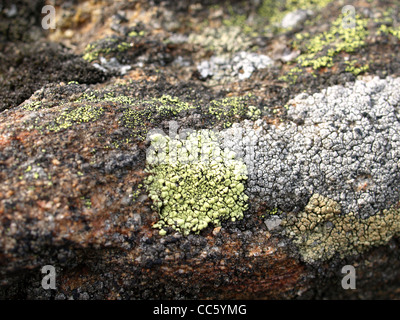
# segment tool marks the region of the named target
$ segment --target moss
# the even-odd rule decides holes
[[[244,184],[247,178],[247,170],[245,164],[240,160],[236,160],[234,153],[227,150],[221,150],[217,141],[217,137],[212,131],[205,130],[191,134],[185,139],[172,139],[158,134],[152,136],[151,152],[147,156],[147,166],[146,171],[151,174],[145,181],[146,187],[156,209],[159,213],[160,220],[152,227],[161,229],[160,235],[166,234],[165,227],[169,227],[186,235],[192,232],[198,233],[210,224],[219,226],[222,221],[229,219],[233,221],[243,219],[243,213],[247,208],[247,197],[244,192]]]
[[[359,218],[354,213],[342,214],[340,206],[337,202],[315,193],[310,199],[305,209],[294,217],[287,218],[283,223],[289,235],[298,247],[301,255],[305,261],[310,263],[320,260],[324,261],[329,259],[336,255],[343,258],[349,255],[361,253],[371,247],[386,244],[392,237],[400,232],[400,210],[395,207],[390,208],[366,219]]]

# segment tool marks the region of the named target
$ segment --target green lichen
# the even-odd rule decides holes
[[[359,218],[354,213],[342,214],[340,206],[337,202],[318,194],[314,194],[309,201],[303,212],[288,218],[283,222],[289,236],[298,247],[301,255],[304,260],[309,263],[327,260],[337,255],[341,258],[351,255],[360,253],[374,246],[383,245],[387,243],[392,237],[400,232],[400,210],[395,207],[390,208],[366,219]]]
[[[218,100],[211,101],[208,110],[209,114],[213,116],[217,121],[222,123],[224,128],[230,127],[235,120],[235,119],[239,120],[243,119],[256,120],[260,118],[261,114],[260,110],[254,106],[248,106],[251,95],[239,97],[229,97]]]
[[[228,27],[240,27],[243,33],[250,36],[256,36],[258,35],[257,28],[257,24],[252,24],[248,22],[247,15],[243,14],[236,14],[232,6],[233,5],[228,5],[227,10],[228,8],[229,18],[227,18],[222,21],[223,25],[227,26]]]
[[[285,15],[289,13],[300,9],[305,10],[319,10],[327,6],[333,0],[289,0],[278,2],[280,1],[268,0],[263,0],[261,5],[258,10],[258,14],[263,17],[267,17],[271,19],[271,22],[278,22],[282,20]]]
[[[274,209],[267,210],[266,213],[268,215],[277,215],[278,213],[278,208],[272,208]]]
[[[121,139],[109,142],[113,148],[118,149],[124,144],[128,144],[136,140],[145,140],[150,129],[159,126],[161,122],[185,117],[193,113],[201,114],[204,127],[210,126],[227,128],[234,123],[246,119],[256,120],[261,117],[261,112],[257,105],[257,98],[250,94],[242,97],[232,97],[207,101],[182,98],[166,94],[157,97],[142,99],[127,95],[127,92],[134,91],[130,86],[132,83],[128,81],[102,90],[92,90],[81,93],[77,98],[61,100],[50,107],[55,107],[50,114],[51,120],[43,120],[40,116],[30,121],[30,128],[44,132],[49,131],[58,132],[76,125],[95,121],[100,119],[106,109],[115,113],[118,123],[122,127],[130,129],[129,135]],[[37,101],[22,107],[28,110],[35,110],[49,107],[48,103]]]
[[[129,43],[122,40],[116,37],[107,37],[109,38],[102,39],[94,42],[87,45],[84,51],[83,59],[89,62],[95,61],[101,56],[106,56],[112,54],[121,53],[126,51],[130,48],[133,47],[133,43]]]
[[[128,35],[130,37],[143,37],[145,35],[145,31],[144,30],[138,31],[132,30],[134,31],[129,32]]]
[[[92,208],[92,203],[90,198],[81,197],[81,200],[83,200],[84,204],[85,207],[89,209]]]
[[[43,105],[41,101],[35,101],[30,103],[29,103],[22,106],[23,109],[29,111],[35,111],[41,109]]]
[[[132,192],[132,201],[135,202],[142,191],[143,186],[144,185],[140,184],[135,188],[137,189]]]
[[[327,6],[333,0],[289,0],[283,1],[263,0],[257,10],[256,15],[252,15],[251,19],[248,19],[248,14],[239,14],[235,12],[232,5],[228,4],[227,9],[228,17],[223,20],[223,25],[229,27],[236,27],[240,28],[242,33],[249,36],[257,36],[265,34],[267,32],[271,31],[275,32],[284,31],[279,25],[283,18],[289,13],[300,9],[303,10],[312,10],[316,12]]]
[[[378,33],[381,34],[390,34],[396,37],[400,40],[400,27],[395,28],[391,26],[389,26],[382,24],[379,29]]]
[[[358,51],[356,50],[365,45],[365,40],[369,33],[366,28],[367,24],[367,19],[363,19],[359,16],[355,16],[355,28],[344,28],[342,22],[345,17],[343,15],[334,21],[329,31],[318,34],[310,39],[307,43],[305,52],[297,58],[298,63],[303,67],[311,67],[316,70],[322,67],[332,67],[334,63],[334,57],[338,55],[341,52],[352,53]]]
[[[165,119],[169,119],[177,117],[182,112],[196,109],[197,107],[176,97],[173,97],[169,95],[164,95],[159,98],[155,98],[141,101],[130,102],[130,107],[124,110],[123,116],[121,122],[126,127],[132,129],[132,136],[144,140],[150,127],[156,123],[160,118]]]
[[[346,72],[349,72],[356,76],[369,70],[369,66],[368,64],[364,65],[360,65],[360,64],[358,61],[354,60],[350,61],[346,61],[344,62],[348,65],[347,66],[345,69]]]
[[[355,28],[349,27],[347,28],[343,26],[343,19],[347,18],[343,14],[335,20],[329,30],[312,36],[308,33],[299,33],[294,36],[293,47],[300,48],[303,53],[296,58],[297,65],[293,67],[284,75],[279,79],[291,83],[296,83],[300,75],[311,71],[311,76],[318,77],[313,71],[325,68],[331,68],[344,57],[341,53],[346,53],[346,59],[350,56],[358,51],[362,47],[366,45],[366,39],[370,32],[367,28],[368,19],[361,18],[360,16],[355,16]],[[353,73],[356,76],[361,73],[365,72],[369,70],[369,64],[363,64],[355,59],[343,61],[347,65],[344,71]]]
[[[301,68],[297,67],[293,67],[284,75],[279,78],[279,80],[286,82],[288,82],[292,84],[296,83],[297,80],[300,75],[304,73],[304,70]]]
[[[247,210],[247,196],[244,192],[244,184],[247,178],[247,170],[243,161],[235,159],[235,154],[228,150],[222,150],[219,146],[216,134],[207,130],[203,130],[188,135],[186,139],[174,139],[157,134],[151,136],[152,143],[147,158],[147,166],[146,171],[150,173],[145,182],[149,195],[153,202],[155,208],[159,213],[160,220],[152,227],[160,229],[160,235],[166,235],[165,227],[169,227],[186,235],[192,232],[198,233],[211,224],[219,226],[222,221],[229,219],[233,221],[242,219],[244,211]]]
[[[103,114],[104,110],[102,107],[86,105],[74,107],[68,109],[64,111],[54,120],[52,124],[48,125],[47,129],[51,131],[57,132],[71,127],[75,124],[87,123],[89,122],[98,120]]]

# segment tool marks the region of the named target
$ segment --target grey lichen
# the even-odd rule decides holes
[[[268,67],[273,64],[273,60],[266,55],[242,51],[232,56],[228,55],[217,56],[213,56],[208,60],[204,60],[196,67],[202,78],[213,78],[211,83],[226,82],[248,79],[256,70]]]
[[[384,243],[398,232],[400,219],[396,207],[400,199],[399,185],[400,131],[399,111],[400,101],[400,78],[381,79],[377,78],[361,80],[341,86],[333,86],[313,95],[301,94],[289,102],[287,114],[289,121],[283,121],[278,125],[271,125],[261,120],[244,122],[236,124],[224,132],[224,146],[233,150],[246,164],[249,173],[248,188],[249,194],[263,199],[270,208],[275,208],[295,214],[296,220],[288,230],[306,261],[331,258],[336,252],[342,256],[361,251],[370,246]],[[318,196],[318,206],[313,203]]]
[[[313,95],[303,94],[299,95],[288,104],[287,117],[292,120],[276,125],[271,125],[261,120],[253,122],[245,121],[225,131],[224,146],[230,148],[245,161],[249,172],[248,188],[250,193],[260,195],[271,208],[277,208],[288,211],[297,210],[305,206],[312,194],[317,193],[325,196],[339,203],[344,213],[353,212],[364,218],[368,217],[396,203],[399,199],[399,185],[400,179],[398,163],[400,152],[400,124],[398,116],[400,97],[400,79],[383,79],[375,78],[368,82],[360,80],[345,86],[333,86]]]

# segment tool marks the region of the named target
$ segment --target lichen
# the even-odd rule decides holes
[[[298,247],[301,255],[304,260],[309,263],[331,259],[336,253],[341,259],[349,255],[361,253],[371,247],[386,244],[392,237],[400,232],[400,210],[395,206],[391,207],[365,219],[359,217],[354,213],[342,214],[340,204],[337,202],[318,194],[314,194],[310,199],[307,205],[302,212],[283,221],[282,225],[285,227],[289,236]]]
[[[198,233],[210,224],[219,226],[222,221],[229,219],[233,221],[243,219],[243,213],[247,208],[248,197],[244,192],[244,184],[247,178],[247,169],[243,162],[235,158],[235,154],[227,149],[223,150],[219,147],[217,136],[214,132],[205,130],[188,134],[187,139],[172,138],[158,134],[151,136],[152,143],[147,158],[147,166],[146,170],[151,175],[144,180],[150,197],[153,201],[155,209],[159,211],[160,220],[152,227],[161,229],[160,235],[166,234],[166,226],[187,235],[191,232]]]
[[[53,122],[54,123],[49,124],[47,128],[48,130],[57,132],[71,127],[75,124],[86,123],[96,120],[100,118],[104,111],[102,107],[87,105],[81,105],[83,106],[73,107],[69,108],[61,113]]]
[[[366,28],[367,24],[367,19],[363,19],[359,16],[356,16],[355,21],[355,28],[344,28],[342,22],[345,17],[343,15],[334,21],[329,31],[318,34],[310,39],[306,45],[306,52],[299,56],[297,60],[302,67],[311,67],[314,69],[318,69],[322,67],[332,67],[334,62],[333,58],[340,52],[353,53],[359,48],[365,45],[365,40],[369,33]]]
[[[211,101],[208,110],[209,113],[214,116],[217,121],[222,121],[224,129],[230,127],[234,121],[235,118],[239,119],[243,119],[256,120],[260,118],[261,114],[260,110],[254,106],[248,106],[248,102],[251,97],[251,95],[240,97],[230,97],[224,98],[220,100],[215,100]]]
[[[28,103],[23,105],[22,107],[24,110],[31,111],[35,111],[41,109],[43,105],[41,101],[33,101],[35,102]]]
[[[357,61],[356,60],[353,60],[349,61],[345,61],[345,62],[347,65],[345,69],[346,72],[349,72],[356,76],[369,70],[369,66],[368,64],[362,65]]]
[[[262,17],[267,17],[271,19],[271,22],[277,22],[281,21],[284,16],[288,13],[301,9],[302,10],[319,10],[327,6],[333,0],[288,0],[280,2],[269,0],[263,0],[261,5],[258,10],[258,14]]]
[[[220,55],[226,53],[234,53],[242,51],[247,51],[251,49],[252,43],[251,39],[243,33],[241,27],[237,26],[224,25],[219,28],[212,28],[208,27],[204,28],[200,34],[191,33],[188,39],[188,42],[198,45],[207,50],[213,51],[216,55]],[[233,38],[236,41],[232,41]]]
[[[108,37],[103,39],[102,39],[92,43],[88,44],[84,50],[83,59],[89,62],[92,62],[96,60],[101,56],[106,56],[110,54],[122,53],[126,51],[130,48],[133,47],[133,43],[128,43],[117,37]]]
[[[130,107],[124,110],[123,116],[121,122],[122,125],[131,129],[132,129],[132,136],[139,139],[144,140],[151,125],[155,123],[160,117],[164,119],[177,117],[182,112],[196,109],[196,106],[182,100],[176,97],[173,97],[169,95],[164,95],[159,98],[155,98],[142,101],[136,101],[130,105]]]
[[[278,26],[286,14],[299,10],[310,10],[317,11],[322,9],[328,5],[333,0],[291,0],[281,1],[263,0],[257,10],[255,15],[253,15],[249,20],[247,14],[237,14],[231,5],[227,5],[228,18],[223,19],[223,25],[230,27],[239,27],[244,34],[250,36],[258,36],[264,34],[268,31],[278,32],[283,29]]]
[[[47,117],[35,117],[26,121],[27,125],[31,130],[35,129],[43,133],[50,131],[56,132],[70,128],[75,125],[99,120],[106,110],[110,111],[109,116],[113,113],[119,126],[130,129],[129,134],[122,139],[110,142],[113,148],[118,149],[123,145],[137,140],[141,141],[145,140],[148,132],[153,128],[159,126],[161,122],[176,119],[181,119],[194,113],[202,115],[202,127],[229,127],[234,123],[246,119],[258,119],[261,115],[257,97],[250,94],[239,97],[231,97],[215,99],[210,101],[191,99],[187,96],[179,97],[168,94],[153,97],[139,98],[129,93],[135,92],[136,81],[126,81],[100,90],[78,90],[75,86],[85,86],[77,84],[69,84],[65,86],[74,86],[73,90],[78,93],[66,97],[55,104],[43,100],[33,101],[21,105],[22,109],[27,111],[46,110],[53,107],[51,112],[46,111]]]
[[[358,15],[354,18],[355,26],[346,28],[343,25],[343,20],[347,16],[341,15],[333,22],[329,30],[312,36],[308,33],[297,33],[293,42],[293,47],[298,48],[303,52],[296,59],[297,64],[293,67],[283,76],[279,79],[292,83],[295,83],[301,73],[311,72],[307,69],[316,70],[324,68],[331,69],[336,63],[342,59],[347,59],[359,50],[361,47],[366,46],[366,39],[370,32],[367,27],[368,20]],[[345,71],[353,74],[356,76],[370,69],[368,65],[353,58],[349,61],[343,60],[346,65]],[[346,53],[347,55],[340,55],[340,53]],[[312,71],[312,76],[316,76]]]
[[[390,34],[396,37],[400,40],[400,27],[395,28],[391,26],[389,26],[382,24],[379,29],[378,33],[382,34]]]

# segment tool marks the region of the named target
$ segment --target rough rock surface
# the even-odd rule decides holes
[[[355,9],[357,22],[352,32],[341,25],[343,3],[332,1],[238,1],[226,2],[198,1],[6,1],[0,1],[0,297],[6,299],[344,299],[399,298],[400,275],[399,148],[400,67],[398,1],[348,1]],[[169,168],[168,185],[163,171],[148,167],[149,133],[167,134],[174,143],[182,139],[186,130],[215,132],[221,137],[219,151],[225,148],[246,165],[247,179],[228,179],[229,170],[201,171],[204,184],[197,186],[190,167],[179,170]],[[41,9],[45,3],[56,7],[58,28],[46,31],[41,28]],[[340,284],[344,265],[354,265],[357,273],[357,290],[344,290]],[[57,274],[55,291],[42,288],[42,266],[54,265]],[[168,222],[162,231],[156,228],[162,219]],[[194,215],[202,216],[200,229]],[[148,184],[157,175],[157,184]],[[240,212],[234,209],[240,199]]]

